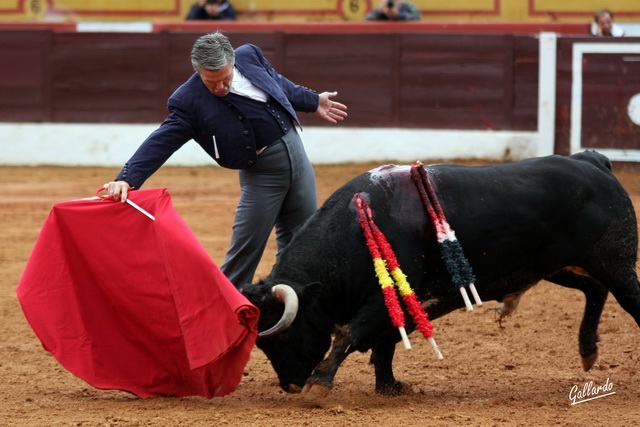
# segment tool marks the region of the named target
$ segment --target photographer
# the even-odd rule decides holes
[[[199,0],[193,4],[185,20],[236,20],[236,12],[232,5],[226,0]]]
[[[376,8],[364,18],[368,21],[382,20],[397,21],[416,21],[421,19],[421,14],[418,8],[413,3],[396,0],[382,0],[378,8]]]

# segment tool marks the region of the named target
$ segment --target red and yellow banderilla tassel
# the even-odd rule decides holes
[[[394,285],[398,287],[401,296],[409,312],[413,318],[417,328],[432,346],[438,359],[442,359],[443,357],[433,337],[433,326],[429,321],[426,313],[421,306],[405,275],[402,271],[395,255],[387,239],[374,222],[369,204],[361,199],[360,194],[356,194],[355,200],[357,205],[360,225],[363,230],[368,247],[373,259],[375,272],[381,286],[389,314],[393,325],[398,328],[406,349],[411,348],[405,329],[404,313],[401,308],[396,294]]]
[[[380,284],[382,288],[385,304],[388,309],[392,324],[399,329],[402,336],[406,338],[406,332],[403,333],[405,324],[404,314],[400,306],[394,287],[394,283],[387,270],[385,262],[382,258],[363,209],[363,202],[359,194],[356,194],[356,201],[359,218],[359,222],[364,234],[366,242],[373,260],[375,272]]]

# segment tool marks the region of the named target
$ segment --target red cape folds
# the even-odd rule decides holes
[[[141,397],[164,396],[223,396],[236,390],[257,336],[258,309],[243,296],[220,271],[172,205],[169,193],[166,188],[132,191],[129,198],[156,217],[155,222],[130,205],[110,200],[88,199],[55,204],[44,225],[17,288],[18,297],[28,321],[46,349],[70,372],[97,388],[126,390]]]

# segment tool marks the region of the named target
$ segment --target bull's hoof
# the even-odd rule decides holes
[[[331,389],[325,386],[317,384],[305,384],[302,390],[301,394],[303,398],[311,400],[319,399],[323,399],[330,393]]]
[[[410,385],[404,382],[400,381],[396,381],[393,383],[382,386],[376,386],[376,393],[384,395],[393,397],[394,396],[400,396],[414,393]]]
[[[598,352],[596,351],[590,355],[582,357],[582,364],[584,371],[589,371],[593,366],[598,356]]]
[[[301,393],[302,389],[300,386],[294,384],[290,384],[284,387],[283,386],[283,390],[288,393],[297,394]]]

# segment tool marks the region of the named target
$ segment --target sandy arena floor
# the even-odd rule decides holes
[[[492,311],[457,312],[434,321],[435,334],[445,359],[437,362],[430,348],[418,333],[410,335],[413,350],[398,348],[394,367],[398,378],[412,383],[414,394],[394,399],[374,394],[374,375],[366,354],[351,355],[337,373],[335,389],[323,403],[310,403],[280,391],[274,371],[259,350],[254,350],[243,379],[235,393],[224,398],[163,398],[141,399],[124,392],[97,390],[67,372],[40,344],[24,318],[14,291],[41,227],[53,203],[92,196],[97,188],[118,172],[109,168],[1,167],[2,196],[0,207],[0,233],[3,243],[0,253],[0,426],[283,426],[330,426],[373,425],[388,426],[587,425],[636,426],[640,420],[640,329],[611,297],[607,302],[600,327],[600,357],[589,373],[582,372],[577,346],[578,328],[584,304],[582,293],[542,282],[525,296],[516,315],[500,329]],[[230,229],[238,193],[236,173],[216,167],[190,168],[162,168],[144,187],[168,187],[175,206],[218,265],[222,262],[230,237]],[[377,165],[369,164],[316,167],[320,201],[352,177]],[[609,381],[615,394],[572,406],[569,394],[574,385],[581,389],[591,380],[595,386]],[[640,209],[640,171],[621,167],[616,173]],[[272,243],[257,274],[266,276],[275,256]]]

